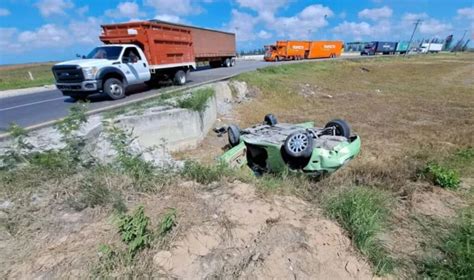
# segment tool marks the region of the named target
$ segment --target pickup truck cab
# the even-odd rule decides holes
[[[119,99],[125,97],[126,88],[130,85],[138,84],[148,82],[151,78],[151,74],[147,60],[142,50],[135,45],[129,44],[123,45],[106,45],[94,48],[84,59],[67,61],[54,65],[52,69],[56,80],[56,85],[58,89],[62,91],[64,95],[77,99],[82,99],[93,93],[102,92],[106,94],[112,99]]]

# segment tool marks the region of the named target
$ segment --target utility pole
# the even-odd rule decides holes
[[[421,19],[416,19],[418,20],[414,23],[415,25],[413,31],[408,44],[408,48],[407,53],[406,51],[404,55],[406,56],[410,50],[411,45],[414,35],[419,24],[422,22]]]

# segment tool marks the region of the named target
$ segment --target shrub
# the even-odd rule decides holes
[[[459,187],[460,181],[458,173],[454,170],[441,166],[435,163],[429,163],[423,172],[434,184],[439,186],[445,188],[455,189]]]
[[[159,230],[159,235],[163,237],[164,236],[176,226],[176,221],[177,213],[176,209],[172,208],[171,207],[165,214],[160,223]]]
[[[131,215],[122,215],[119,219],[118,228],[119,226],[119,232],[121,235],[122,241],[128,245],[128,252],[131,258],[132,258],[141,250],[149,246],[152,240],[152,235],[148,229],[149,219],[144,213],[144,209],[143,206],[139,206]]]
[[[386,196],[379,191],[373,189],[361,187],[357,187],[350,190],[339,193],[334,196],[329,198],[325,205],[325,209],[328,215],[338,221],[345,230],[347,230],[355,245],[374,265],[377,274],[382,275],[392,271],[394,267],[394,262],[382,244],[375,236],[381,232],[387,218],[390,212],[386,203]]]
[[[229,170],[225,164],[221,163],[214,165],[203,165],[197,162],[191,161],[187,161],[184,166],[182,173],[183,176],[188,179],[194,180],[202,184],[208,184],[213,182],[218,181],[225,176],[229,174]]]
[[[179,107],[188,109],[202,113],[207,107],[207,102],[213,95],[214,97],[214,93],[213,89],[209,88],[204,88],[206,89],[200,89],[193,93],[188,97],[183,99],[179,99],[177,102]]]

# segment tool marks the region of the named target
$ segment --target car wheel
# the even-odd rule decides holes
[[[104,86],[104,91],[111,99],[115,100],[120,99],[125,97],[125,90],[123,84],[119,79],[114,78],[110,78],[105,81]]]
[[[228,130],[227,128],[228,138],[229,144],[233,147],[237,146],[240,142],[240,128],[236,125],[229,125]]]
[[[308,158],[311,156],[313,148],[313,139],[308,133],[301,131],[295,132],[289,135],[285,141],[284,146],[284,150],[287,155],[293,158]]]
[[[343,120],[339,119],[336,119],[329,122],[325,125],[325,128],[331,127],[335,127],[335,134],[338,136],[343,136],[347,138],[349,138],[351,134],[350,125],[349,127],[348,123]]]
[[[186,76],[186,72],[182,70],[178,70],[175,74],[174,79],[174,83],[177,85],[183,85],[185,84],[187,79]]]
[[[271,126],[275,126],[278,122],[276,117],[272,114],[267,114],[264,118],[264,123]]]

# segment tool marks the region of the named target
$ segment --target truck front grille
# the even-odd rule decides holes
[[[55,65],[57,66],[53,66],[52,70],[55,77],[57,83],[76,83],[84,81],[84,78],[82,70],[79,66],[75,65]]]

